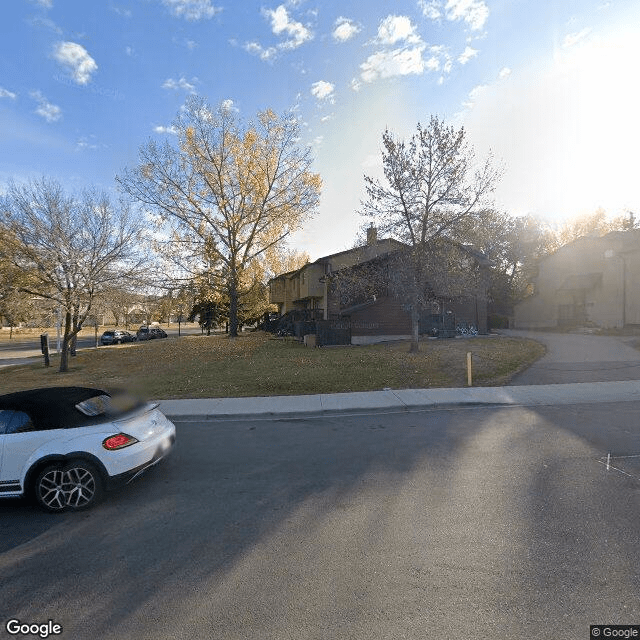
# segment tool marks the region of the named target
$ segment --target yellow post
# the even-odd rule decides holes
[[[467,352],[467,378],[468,386],[472,386],[472,354],[471,352]]]

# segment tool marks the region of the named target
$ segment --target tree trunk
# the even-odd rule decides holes
[[[77,336],[80,329],[78,325],[78,313],[76,309],[72,317],[72,333],[70,337],[70,355],[74,358],[77,354]]]
[[[68,364],[69,346],[71,330],[71,313],[67,311],[65,315],[65,327],[61,350],[60,359],[59,372],[68,372]]]
[[[229,297],[230,301],[229,310],[229,335],[232,337],[237,337],[238,333],[238,319],[237,315],[238,309],[238,286],[235,278],[232,278],[229,288]]]
[[[412,337],[410,349],[410,353],[419,353],[419,322],[420,316],[418,311],[414,306],[411,311]]]

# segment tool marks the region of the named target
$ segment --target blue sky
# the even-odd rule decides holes
[[[313,259],[351,246],[362,221],[356,213],[363,191],[363,174],[379,175],[381,135],[385,127],[405,137],[434,113],[457,126],[464,125],[480,157],[491,148],[506,170],[496,194],[496,204],[515,215],[533,213],[554,222],[601,207],[614,216],[630,209],[640,215],[638,106],[640,95],[640,3],[631,1],[425,0],[312,1],[194,0],[8,0],[0,8],[0,189],[10,178],[19,182],[44,175],[56,178],[72,191],[91,185],[115,191],[114,175],[136,162],[138,148],[151,137],[172,139],[171,124],[188,95],[196,92],[215,104],[229,99],[246,121],[268,106],[279,112],[294,108],[303,124],[304,142],[314,148],[315,166],[325,181],[319,215],[293,238],[292,247],[308,251]]]

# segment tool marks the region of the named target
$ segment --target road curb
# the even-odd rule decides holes
[[[308,396],[287,396],[244,398],[222,398],[160,401],[160,409],[168,416],[178,421],[251,420],[260,419],[295,419],[360,414],[364,413],[445,410],[454,408],[570,405],[640,401],[640,380],[632,381],[521,386],[390,390],[337,394],[323,394]]]
[[[267,412],[238,414],[234,413],[214,414],[189,414],[181,415],[169,413],[164,413],[168,418],[177,422],[210,422],[221,421],[266,420],[297,420],[319,418],[324,418],[380,413],[406,413],[439,410],[449,410],[457,408],[478,408],[494,406],[519,406],[517,405],[501,405],[485,403],[448,403],[450,404],[403,406],[350,408],[339,410],[322,410],[303,412]]]

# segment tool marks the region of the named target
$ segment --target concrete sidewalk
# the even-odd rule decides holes
[[[381,391],[295,396],[169,400],[160,400],[160,409],[168,416],[176,420],[250,419],[264,417],[299,417],[311,415],[329,415],[375,411],[400,411],[471,405],[514,405],[525,406],[640,401],[640,380],[627,381],[496,387],[417,389],[399,390],[386,389]]]

